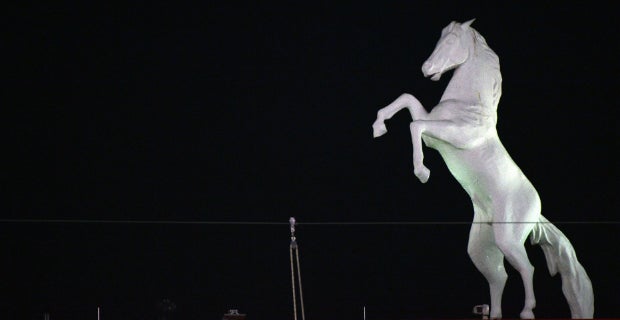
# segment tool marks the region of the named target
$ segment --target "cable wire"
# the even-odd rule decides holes
[[[288,225],[288,222],[260,221],[215,221],[193,220],[126,220],[84,219],[0,219],[0,223],[12,224],[146,224],[189,225],[255,225],[259,226]],[[483,224],[489,224],[490,222],[464,221],[326,221],[324,222],[298,222],[297,225],[304,226],[353,226],[376,225],[460,225]],[[620,221],[613,221],[608,220],[604,221],[557,221],[553,222],[529,221],[520,221],[492,222],[495,224],[528,224],[537,223],[568,224],[612,225],[619,225]]]

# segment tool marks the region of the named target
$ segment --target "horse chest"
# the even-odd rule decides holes
[[[451,173],[461,184],[470,182],[475,179],[476,174],[474,168],[470,162],[467,150],[462,150],[454,147],[450,144],[430,136],[423,135],[422,138],[426,146],[436,150],[439,152]]]
[[[503,165],[505,156],[497,150],[498,148],[488,144],[472,149],[458,149],[449,144],[437,139],[430,137],[423,137],[426,144],[440,153],[450,172],[471,197],[475,194],[485,194],[492,193],[487,189],[492,189],[502,184],[497,177],[501,176],[499,171],[503,171],[507,173],[512,170]]]
[[[467,152],[454,148],[450,148],[453,150],[445,150],[449,148],[441,148],[440,152],[450,172],[461,185],[467,189],[468,186],[475,185],[478,179],[479,174],[475,164],[469,159],[462,156]]]

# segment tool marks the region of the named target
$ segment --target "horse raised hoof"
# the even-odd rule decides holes
[[[430,170],[424,166],[421,167],[423,168],[415,168],[414,171],[415,176],[423,183],[426,183],[428,180],[430,176]]]
[[[383,121],[378,119],[373,123],[373,137],[376,138],[381,136],[386,133],[387,133],[387,129]]]

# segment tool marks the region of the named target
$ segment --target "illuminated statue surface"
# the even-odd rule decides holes
[[[377,112],[377,119],[373,125],[374,137],[379,137],[387,132],[384,122],[400,110],[407,107],[413,119],[410,125],[413,148],[413,161],[414,173],[423,184],[429,179],[430,171],[424,166],[422,143],[438,151],[452,174],[469,195],[473,203],[474,217],[469,238],[468,253],[476,267],[486,278],[490,286],[491,318],[502,318],[501,299],[507,276],[504,266],[504,257],[519,273],[523,281],[525,293],[524,307],[520,314],[521,318],[534,318],[533,309],[536,303],[533,287],[533,267],[528,259],[524,243],[529,234],[531,244],[539,244],[543,249],[550,273],[554,275],[559,271],[562,279],[562,289],[569,305],[572,318],[593,318],[594,300],[590,279],[576,257],[574,249],[562,232],[541,215],[541,203],[537,191],[506,151],[499,138],[496,129],[498,104],[501,94],[501,76],[498,56],[488,47],[484,38],[471,26],[473,20],[463,23],[453,22],[443,29],[440,39],[431,55],[422,67],[423,75],[437,81],[444,72],[455,69],[451,79],[439,103],[428,113],[418,100],[410,94],[403,94],[390,104]]]

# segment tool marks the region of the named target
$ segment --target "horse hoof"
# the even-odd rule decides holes
[[[373,137],[375,138],[379,137],[383,135],[387,132],[387,129],[385,125],[382,121],[378,120],[373,124]]]
[[[533,311],[529,310],[525,310],[520,313],[520,318],[523,319],[535,319],[535,317]]]
[[[415,176],[423,183],[426,183],[428,180],[430,176],[430,171],[428,168],[424,167],[420,169],[415,169],[414,172]]]

